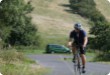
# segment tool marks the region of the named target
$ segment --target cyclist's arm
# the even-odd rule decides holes
[[[83,47],[86,47],[88,41],[88,37],[86,35],[84,38],[84,42]]]
[[[83,32],[84,42],[83,43],[83,47],[86,47],[88,40],[87,34],[84,30]]]
[[[69,38],[68,45],[70,48],[72,45],[72,38]]]
[[[72,47],[72,45],[74,38],[73,40],[74,36],[74,31],[70,32],[68,44],[68,47]]]

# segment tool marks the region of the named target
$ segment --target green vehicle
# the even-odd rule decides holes
[[[71,53],[71,50],[63,45],[53,44],[48,44],[46,47],[46,53]]]

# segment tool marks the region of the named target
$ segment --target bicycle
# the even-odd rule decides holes
[[[75,75],[81,75],[82,73],[81,67],[82,69],[81,65],[80,60],[81,62],[80,58],[81,60],[80,56],[80,52],[78,47],[77,46],[78,49],[76,51],[74,60],[73,64],[74,62],[74,69]]]

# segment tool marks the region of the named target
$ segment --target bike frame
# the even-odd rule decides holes
[[[75,75],[81,75],[82,71],[81,73],[81,65],[80,61],[81,57],[80,59],[80,54],[79,47],[76,51],[75,55],[75,59],[74,66]]]

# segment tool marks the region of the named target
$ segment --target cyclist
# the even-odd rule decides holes
[[[82,73],[85,73],[86,72],[85,69],[86,60],[85,51],[86,53],[85,48],[86,47],[88,40],[88,38],[86,33],[82,28],[80,23],[76,23],[75,25],[74,23],[74,30],[71,31],[69,38],[68,46],[71,47],[72,47],[73,59],[72,61],[74,62],[75,56],[74,57],[75,52],[77,49],[76,45],[77,46],[78,46],[80,50],[80,54],[82,62]]]

